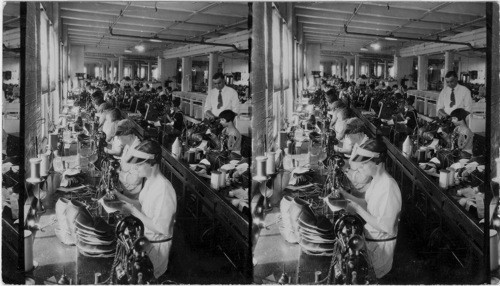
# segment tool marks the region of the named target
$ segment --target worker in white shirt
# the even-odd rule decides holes
[[[458,84],[458,77],[455,71],[450,71],[446,73],[445,78],[446,86],[444,87],[439,95],[436,108],[439,117],[446,117],[450,115],[452,111],[458,108],[461,108],[470,113],[471,113],[472,109],[472,99],[470,90],[466,87]]]
[[[216,73],[212,78],[214,88],[208,92],[208,95],[204,107],[204,111],[205,115],[209,118],[218,117],[221,112],[225,110],[231,110],[236,113],[238,113],[239,101],[238,95],[236,91],[232,88],[225,85],[224,76],[222,73]]]

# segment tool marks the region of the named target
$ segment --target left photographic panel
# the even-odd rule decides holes
[[[4,283],[25,284],[22,266],[23,262],[23,247],[22,228],[19,221],[23,221],[23,206],[26,199],[22,172],[23,168],[23,145],[21,131],[21,110],[22,102],[21,81],[21,37],[20,14],[20,3],[3,3],[3,25],[2,74],[3,78],[2,97],[2,211],[2,279]]]
[[[24,112],[22,139],[24,144],[22,164],[25,174],[20,183],[25,186],[24,223],[20,229],[30,235],[21,239],[24,259],[20,271],[28,282],[38,284],[249,284],[252,278],[249,196],[251,140],[251,101],[249,89],[251,32],[248,27],[251,4],[243,2],[42,2],[8,3],[26,10],[20,17],[21,58],[21,71],[25,73],[21,85],[21,108]],[[5,35],[9,21],[4,11],[4,64],[6,52]]]

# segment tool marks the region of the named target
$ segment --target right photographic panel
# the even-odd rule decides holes
[[[252,5],[252,27],[250,80],[253,109],[252,126],[252,183],[251,190],[253,283],[260,284],[500,284],[499,257],[500,213],[498,204],[500,176],[499,18],[498,3],[489,2],[330,2],[257,2]]]

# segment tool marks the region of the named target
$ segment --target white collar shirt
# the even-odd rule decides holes
[[[440,93],[439,96],[436,107],[437,113],[442,108],[449,116],[452,111],[456,109],[461,108],[469,112],[473,111],[472,110],[472,99],[470,90],[466,87],[459,84],[453,90],[455,97],[455,104],[450,108],[451,97],[451,93],[452,89],[446,85]]]
[[[204,113],[209,110],[216,116],[219,116],[220,113],[225,110],[231,110],[236,113],[238,113],[239,105],[240,105],[238,96],[237,92],[232,87],[224,86],[221,93],[223,102],[222,106],[218,109],[218,102],[219,90],[215,88],[209,91],[206,100],[204,107]]]

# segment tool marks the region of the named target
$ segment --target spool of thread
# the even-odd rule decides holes
[[[295,154],[299,155],[300,153],[301,155],[301,145],[296,144],[295,147]]]
[[[195,163],[195,152],[193,151],[187,151],[186,153],[187,161],[190,165],[191,164]]]
[[[321,276],[322,272],[320,271],[315,271],[315,278],[314,280],[316,283],[320,281]]]
[[[196,149],[195,152],[195,161],[197,162],[201,161],[203,152],[201,151],[203,150]]]
[[[30,163],[31,177],[27,180],[30,182],[40,182],[40,164],[42,160],[43,159],[37,158],[32,158],[30,159]]]
[[[417,158],[418,162],[425,162],[426,157],[426,153],[425,149],[423,150],[424,149],[421,149],[417,150]]]
[[[289,152],[293,152],[292,147],[293,147],[292,145],[292,141],[290,140],[289,139],[286,143],[286,149],[290,150],[289,151]]]
[[[267,155],[266,171],[267,175],[274,174],[275,172],[275,152],[268,152]]]
[[[496,180],[500,185],[500,152],[499,154],[499,158],[495,159],[496,167]]]
[[[43,153],[38,155],[41,160],[40,167],[40,176],[46,176],[48,175],[48,171],[50,168],[49,164],[48,155],[47,153]]]
[[[179,159],[180,157],[181,150],[181,146],[179,138],[178,139],[177,137],[172,146],[172,154],[174,158]]]
[[[213,171],[211,174],[211,187],[216,190],[219,190],[220,186],[219,181],[220,183],[220,179],[221,173],[218,171]]]
[[[219,184],[220,188],[222,188],[226,186],[226,181],[227,171],[225,169],[221,169],[219,170],[221,174],[220,173],[220,177]]]
[[[32,270],[34,266],[33,259],[33,235],[31,231],[29,230],[24,230],[24,251],[25,271],[27,272]]]
[[[58,140],[58,134],[56,133],[54,134],[49,134],[49,147],[51,151],[57,150]]]
[[[280,149],[283,149],[287,147],[287,144],[288,132],[284,131],[280,131]]]
[[[490,241],[490,268],[492,271],[497,269],[499,265],[499,260],[498,262],[499,256],[498,250],[499,248],[499,240],[497,231],[493,229],[489,229]]]
[[[448,187],[449,175],[449,171],[445,169],[441,169],[440,171],[439,178],[439,186],[443,189],[447,189]]]
[[[449,188],[450,186],[454,186],[455,184],[455,169],[451,167],[448,167],[447,170],[449,171],[448,180],[449,178],[448,183]]]
[[[256,180],[265,180],[267,179],[266,168],[266,162],[268,158],[265,156],[257,156],[256,159],[256,166],[257,164],[256,172],[256,176],[253,178]]]

